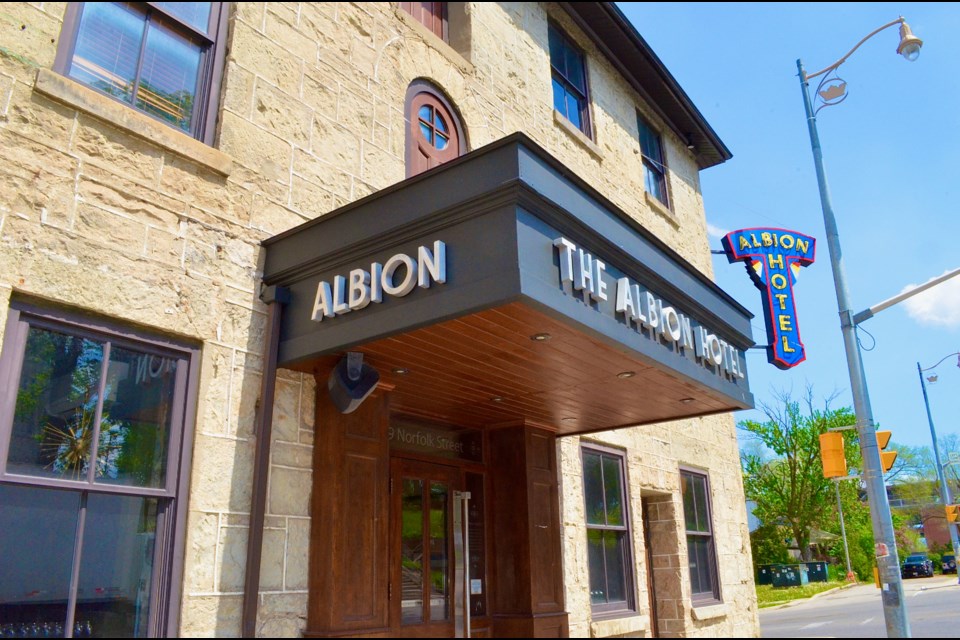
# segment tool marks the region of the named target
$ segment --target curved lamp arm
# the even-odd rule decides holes
[[[895,20],[878,28],[859,41],[847,54],[834,63],[821,70],[811,74],[805,74],[806,80],[816,77],[835,69],[845,62],[863,43],[881,31],[898,24],[905,24],[905,20],[902,16]]]
[[[940,360],[939,362],[932,366],[927,368],[920,369],[921,372],[930,370],[935,368],[944,362],[948,358],[955,356],[960,356],[960,352],[956,352],[947,355]],[[958,362],[958,367],[960,367],[960,362]]]

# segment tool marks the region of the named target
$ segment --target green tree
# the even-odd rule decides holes
[[[831,428],[855,424],[855,417],[849,408],[829,409],[829,397],[821,410],[814,406],[812,389],[808,387],[803,403],[794,400],[788,392],[779,392],[776,405],[761,404],[761,409],[768,420],[762,422],[751,420],[740,422],[738,427],[763,444],[772,453],[772,457],[761,452],[741,452],[746,497],[758,503],[754,513],[764,523],[781,525],[786,528],[797,543],[804,561],[812,559],[809,546],[812,529],[823,521],[825,514],[832,514],[831,504],[835,504],[832,481],[823,477],[820,455],[819,436]]]

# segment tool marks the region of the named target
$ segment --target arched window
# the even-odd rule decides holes
[[[413,176],[457,157],[465,151],[465,140],[461,123],[449,101],[431,85],[423,81],[414,81],[407,92],[406,169],[407,177]]]

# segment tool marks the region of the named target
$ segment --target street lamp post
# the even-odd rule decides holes
[[[925,369],[921,368],[919,362],[917,364],[932,440],[936,467],[942,501],[944,505],[952,504],[951,493],[945,478],[944,469],[940,457],[936,434],[923,373],[935,368],[948,358],[954,356],[960,357],[960,352],[947,355],[935,365]],[[960,556],[960,541],[958,541],[957,527],[952,522],[946,522],[950,536],[954,557]],[[960,583],[960,571],[958,571],[958,583]],[[960,366],[960,358],[957,365]]]
[[[797,64],[819,188],[827,240],[839,311],[840,320],[857,422],[857,429],[864,463],[863,478],[868,496],[882,591],[882,601],[888,637],[910,637],[909,621],[907,617],[898,557],[889,503],[885,487],[882,468],[860,350],[855,331],[854,315],[850,303],[837,226],[824,169],[816,118],[809,92],[809,79],[822,75],[837,68],[865,41],[888,27],[900,25],[901,40],[897,51],[909,60],[916,59],[922,42],[911,33],[902,17],[875,30],[860,41],[839,61],[809,76],[798,58]],[[833,99],[820,94],[824,100]]]

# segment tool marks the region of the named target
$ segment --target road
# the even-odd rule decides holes
[[[828,593],[790,605],[762,609],[759,616],[762,638],[869,637],[886,637],[886,633],[880,591],[871,583]],[[912,636],[916,638],[960,638],[960,586],[955,575],[903,580],[906,605]]]

